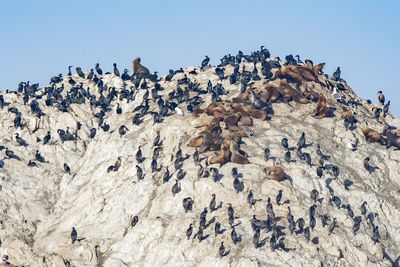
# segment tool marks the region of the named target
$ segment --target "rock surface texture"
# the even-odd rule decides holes
[[[283,266],[396,266],[400,252],[400,152],[396,146],[387,147],[386,128],[395,135],[400,126],[400,120],[376,111],[384,107],[358,98],[343,79],[323,74],[321,65],[301,64],[289,56],[284,62],[270,56],[266,48],[248,55],[225,56],[218,67],[208,66],[208,60],[200,67],[192,67],[157,78],[119,77],[114,73],[101,75],[86,73],[54,78],[49,86],[42,88],[22,83],[18,92],[1,92],[0,160],[0,236],[3,261],[22,266]],[[364,136],[363,127],[377,131],[377,142]],[[78,234],[72,243],[71,234],[73,226]],[[299,140],[303,132],[305,141]]]

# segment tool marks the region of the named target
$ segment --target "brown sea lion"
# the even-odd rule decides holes
[[[268,83],[265,87],[265,89],[268,93],[268,102],[275,102],[280,99],[282,98],[282,96],[280,92],[276,86],[269,84]]]
[[[373,142],[381,142],[381,134],[378,132],[365,126],[361,128],[362,133],[364,134],[365,138],[368,143]]]
[[[312,70],[317,74],[323,74],[322,70],[325,65],[325,63],[321,63],[317,65],[312,67]]]
[[[267,178],[273,180],[280,181],[284,180],[285,176],[285,173],[282,167],[278,166],[268,166],[270,167],[265,167],[267,168],[263,170],[267,173]]]
[[[299,84],[300,84],[304,81],[312,81],[318,83],[322,86],[325,87],[326,85],[320,81],[319,80],[317,76],[314,72],[313,70],[308,67],[304,66],[300,66],[288,65],[289,66],[284,66],[279,69],[275,72],[273,77],[274,79],[279,78],[288,78]]]
[[[230,146],[229,142],[225,141],[224,141],[221,146],[221,148],[219,154],[215,156],[212,156],[209,161],[210,164],[216,163],[225,164],[227,161],[228,163],[229,155]]]
[[[354,116],[345,106],[341,106],[342,111],[341,118],[342,119],[347,119],[350,123],[354,121]]]
[[[239,149],[239,147],[237,143],[233,141],[231,141],[230,144],[230,148],[231,156],[230,161],[234,163],[241,164],[248,164],[249,162],[248,157],[247,159],[247,154]]]
[[[280,82],[280,88],[281,88],[287,92],[292,98],[295,101],[299,103],[306,104],[310,102],[298,91],[289,84],[286,79],[282,79]]]
[[[325,118],[323,117],[328,117],[330,114],[330,110],[327,106],[326,104],[326,100],[325,96],[321,93],[318,100],[317,105],[316,111],[314,116],[318,119]]]
[[[190,140],[187,146],[192,147],[200,147],[202,144],[204,140],[204,136],[202,135],[195,137]]]
[[[251,117],[247,115],[243,115],[245,116],[241,116],[237,124],[239,125],[237,126],[253,126],[253,121]]]
[[[139,56],[132,61],[132,67],[133,71],[132,76],[137,75],[141,76],[142,77],[148,77],[150,74],[149,70],[147,68],[140,64],[141,59]]]
[[[227,129],[235,131],[240,130],[240,128],[238,126],[238,122],[240,118],[241,117],[235,114],[234,115],[230,115],[224,118],[224,120],[223,120]],[[241,114],[239,113],[238,113],[239,115]]]

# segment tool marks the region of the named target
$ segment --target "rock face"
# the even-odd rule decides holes
[[[382,133],[386,126],[400,127],[400,121],[389,116],[376,119],[373,110],[384,107],[358,98],[345,81],[311,70],[314,78],[285,72],[285,62],[272,58],[264,50],[249,56],[234,58],[225,57],[218,68],[212,66],[192,67],[157,80],[123,80],[114,74],[95,75],[90,79],[75,75],[63,77],[44,88],[25,87],[25,92],[1,93],[1,192],[1,250],[4,260],[15,265],[46,266],[219,266],[252,266],[267,265],[316,266],[322,264],[348,266],[392,266],[400,253],[400,150],[365,140],[361,127],[365,126]],[[211,164],[211,158],[219,155],[222,144],[228,144],[228,162]],[[320,119],[314,116],[321,94],[325,97],[328,114]],[[269,179],[271,166],[280,166],[285,174],[283,182]],[[208,133],[215,134],[211,145],[205,147],[203,138]],[[341,118],[343,105],[355,119]],[[245,164],[234,163],[234,156],[242,156],[249,161]],[[187,146],[195,137],[200,137],[199,145]],[[212,129],[207,129],[212,118],[219,118]],[[77,232],[76,242],[71,241],[72,226]],[[305,143],[298,148],[298,141],[304,131]],[[266,86],[275,86],[283,91],[267,91]],[[238,117],[231,125],[227,118],[232,114]],[[213,106],[226,109],[222,112],[210,111]],[[370,157],[368,171],[364,166],[364,159]],[[282,138],[288,139],[288,148],[283,147]],[[210,203],[215,193],[215,205]],[[252,111],[267,117],[256,116]]]

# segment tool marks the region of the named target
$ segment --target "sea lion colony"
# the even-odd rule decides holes
[[[286,244],[287,237],[303,238],[315,245],[319,244],[318,231],[328,231],[329,236],[339,230],[341,222],[322,212],[322,205],[328,203],[339,209],[354,223],[352,227],[354,236],[363,229],[375,245],[381,243],[382,228],[374,219],[378,211],[367,211],[367,202],[357,203],[344,203],[331,186],[333,180],[340,181],[340,167],[332,162],[330,155],[325,155],[318,144],[314,144],[303,132],[298,140],[289,140],[282,135],[282,155],[272,155],[269,147],[260,147],[264,154],[264,164],[252,162],[252,152],[242,150],[241,146],[249,140],[256,139],[253,129],[257,124],[272,120],[275,115],[274,103],[284,103],[296,110],[311,104],[315,111],[309,115],[318,120],[343,120],[346,131],[351,131],[356,136],[364,135],[367,142],[374,142],[391,147],[400,148],[400,137],[386,121],[374,111],[369,112],[384,129],[381,133],[366,126],[357,117],[357,112],[363,105],[360,99],[356,98],[345,81],[340,78],[340,67],[330,76],[323,73],[324,62],[316,65],[310,60],[301,61],[299,56],[295,59],[290,54],[283,62],[278,58],[271,58],[268,50],[262,46],[259,51],[246,55],[240,51],[236,56],[225,55],[217,67],[209,66],[209,57],[203,60],[200,68],[172,71],[160,78],[140,64],[140,57],[132,61],[133,74],[129,75],[126,69],[121,76],[114,62],[113,74],[103,72],[98,63],[88,74],[76,67],[76,75],[72,75],[70,65],[67,77],[60,75],[51,78],[50,85],[40,89],[38,84],[30,85],[29,81],[20,83],[17,90],[0,95],[0,105],[3,116],[9,116],[13,123],[8,126],[17,131],[15,138],[10,137],[10,142],[1,146],[5,156],[0,162],[0,167],[7,170],[9,161],[18,161],[32,168],[49,163],[42,155],[40,149],[31,150],[32,144],[24,139],[34,140],[42,146],[56,146],[71,142],[85,147],[100,132],[112,135],[117,129],[120,138],[131,131],[136,131],[151,116],[154,125],[162,122],[169,117],[183,115],[191,117],[196,134],[186,141],[180,140],[175,154],[171,159],[174,163],[174,172],[163,167],[162,155],[165,138],[158,131],[151,145],[152,154],[145,154],[139,145],[135,153],[135,166],[137,182],[147,179],[155,179],[157,173],[162,173],[161,184],[170,183],[173,198],[182,191],[182,182],[189,174],[183,169],[184,161],[193,160],[197,168],[197,181],[204,178],[213,179],[217,187],[224,175],[220,173],[221,166],[232,164],[231,171],[233,187],[237,194],[246,194],[250,210],[255,205],[266,205],[266,214],[254,214],[248,222],[242,222],[231,204],[222,200],[216,205],[216,194],[210,194],[210,207],[204,207],[198,219],[191,222],[186,230],[178,234],[199,242],[222,235],[230,235],[231,244],[225,239],[214,251],[221,257],[230,257],[246,236],[251,234],[255,249],[263,249],[268,245],[272,251],[292,252],[297,249]],[[271,196],[266,199],[257,199],[251,188],[245,188],[240,165],[251,164],[263,170],[265,178],[279,182],[288,182],[293,186],[293,178],[287,175],[279,158],[283,158],[289,169],[293,153],[297,154],[297,160],[314,169],[314,178],[325,179],[325,187],[329,192],[329,199],[321,197],[319,190],[313,189],[308,197],[314,204],[303,208],[309,212],[308,221],[300,217],[296,220],[290,209],[290,200],[285,200],[285,192],[281,189],[275,199],[277,206],[286,206],[287,213],[276,213]],[[89,104],[96,123],[79,122],[64,129],[51,129],[44,135],[39,135],[48,115],[43,112],[43,106],[55,112],[72,113],[74,104],[81,105]],[[105,174],[117,171],[131,159],[117,156],[112,165],[103,166]],[[112,125],[108,118],[126,113],[131,114],[132,125]],[[206,86],[198,83],[196,77],[209,70],[218,77],[218,82],[208,81]],[[196,201],[195,197],[184,197],[182,204],[185,213],[192,212]],[[384,261],[398,264],[399,258],[387,254],[388,248],[381,244]],[[72,244],[88,241],[85,237],[78,238],[79,227],[75,225],[71,234]],[[18,104],[19,100],[23,102],[23,109],[37,116],[35,120],[26,120]],[[243,223],[250,223],[254,233],[238,232],[237,227]],[[240,85],[240,94],[233,95],[222,84]],[[74,166],[66,161],[62,167],[68,175],[74,177]],[[373,175],[377,168],[369,165],[369,158],[363,161],[368,175]],[[206,217],[227,206],[227,216]],[[133,215],[129,227],[137,227],[140,216]],[[15,153],[10,147],[20,146],[25,148],[23,155]],[[347,179],[342,183],[346,190],[351,190],[352,181]],[[172,82],[176,89],[166,92],[163,87]],[[100,263],[100,247],[96,245],[93,249]],[[346,256],[346,252],[339,249],[339,259]],[[384,98],[380,90],[379,100],[384,106]],[[303,151],[308,147],[315,147],[315,152]],[[224,219],[229,221],[229,227],[222,227]],[[210,225],[214,225],[214,235],[209,232]],[[384,117],[388,112],[389,105],[385,105]],[[182,148],[192,154],[183,155]],[[126,103],[137,103],[137,105],[122,105]],[[289,146],[292,142],[297,142],[297,146]],[[69,260],[65,258],[64,263],[69,265]],[[318,223],[323,227],[316,230]],[[149,161],[151,168],[146,168]]]

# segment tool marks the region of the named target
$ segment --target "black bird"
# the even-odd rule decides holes
[[[310,232],[309,227],[306,227],[304,230],[304,235],[307,241],[308,243],[310,239]]]
[[[318,177],[321,178],[323,174],[323,171],[324,167],[320,166],[316,169],[316,170]]]
[[[348,205],[347,203],[346,208],[348,212],[347,212],[349,216],[353,218],[354,217],[354,213],[349,203]]]
[[[231,217],[232,216],[233,218],[234,214],[234,209],[233,209],[231,204],[229,202],[228,204],[228,216]]]
[[[124,135],[128,129],[125,125],[121,125],[119,128],[119,132],[120,136]]]
[[[313,201],[316,202],[317,198],[317,197],[319,193],[316,189],[314,189],[310,192],[310,196]]]
[[[172,190],[173,196],[174,196],[181,191],[181,187],[179,182],[177,179],[176,182],[173,186],[171,192]]]
[[[329,232],[328,236],[329,235],[333,232],[335,227],[338,227],[337,223],[337,219],[335,218],[333,218],[333,221],[331,225],[330,224]]]
[[[188,197],[186,198],[184,198],[182,202],[183,206],[185,210],[185,214],[187,211],[191,211],[193,206],[194,201],[193,200],[192,198]]]
[[[333,78],[336,82],[337,81],[340,79],[341,71],[339,66],[333,74]]]
[[[99,67],[99,63],[96,63],[95,65],[95,69],[98,74],[101,75],[103,74],[101,73],[103,73],[101,68]]]
[[[237,193],[238,193],[242,191],[243,191],[244,187],[244,183],[237,178],[235,178],[234,181],[234,188],[236,192]]]
[[[119,104],[118,102],[117,104],[116,113],[118,114],[122,114],[122,109]]]
[[[87,79],[89,80],[93,80],[92,79],[94,75],[94,71],[95,70],[91,69],[89,74],[88,75]]]
[[[117,64],[115,63],[113,63],[114,69],[113,71],[115,75],[119,77],[120,75],[119,70],[117,68]]]
[[[144,178],[143,170],[139,167],[141,166],[136,165],[137,172],[137,176],[139,180],[140,180]]]
[[[266,208],[267,214],[270,220],[274,221],[275,219],[275,215],[273,210],[273,206],[272,206],[270,197],[268,197]]]
[[[38,150],[36,150],[35,159],[40,162],[44,163],[45,161],[44,157],[42,156],[41,155]]]
[[[267,161],[268,161],[270,154],[270,149],[269,148],[265,148],[264,151],[264,160]]]
[[[202,68],[208,65],[208,64],[210,60],[210,59],[206,54],[205,58],[201,63],[201,68]]]
[[[348,179],[345,179],[344,184],[345,189],[348,190],[350,189],[348,187],[352,185],[353,183],[354,182]]]
[[[338,209],[339,208],[340,210],[341,201],[339,197],[335,195],[331,200],[334,202]]]
[[[77,240],[77,232],[75,228],[73,226],[72,228],[71,234],[72,244]]]
[[[388,114],[390,103],[390,101],[388,101],[387,104],[384,105],[383,113],[384,111],[383,116],[386,117],[387,112]]]
[[[186,231],[186,235],[188,239],[189,239],[193,231],[193,227],[191,223]]]
[[[250,209],[254,204],[255,206],[256,200],[254,198],[253,192],[254,191],[250,190],[248,195],[247,200],[250,206]]]
[[[151,163],[152,173],[157,171],[161,170],[161,166],[160,168],[157,168],[157,160],[155,159],[153,159]]]
[[[288,163],[292,162],[291,161],[291,155],[290,151],[287,151],[284,156],[285,161]]]
[[[309,215],[310,217],[314,217],[315,215],[315,210],[317,206],[315,205],[317,204],[314,204],[310,206],[309,211],[310,214]]]
[[[363,215],[365,215],[367,211],[366,209],[366,205],[367,203],[368,202],[364,201],[361,206],[360,208],[362,216]]]
[[[363,165],[366,170],[370,173],[372,172],[373,168],[374,167],[370,166],[369,162],[370,158],[368,157],[366,157],[363,161]]]
[[[77,73],[79,77],[80,77],[84,79],[85,77],[85,76],[80,67],[77,67],[76,70]]]
[[[122,80],[127,81],[125,80],[130,80],[131,78],[129,74],[128,75],[129,70],[128,69],[124,69],[124,72],[121,76]]]
[[[70,174],[70,168],[67,163],[64,163],[63,167],[64,165],[64,170],[68,173]]]
[[[297,63],[303,64],[303,62],[301,60],[299,55],[294,56],[297,58]]]
[[[373,236],[372,234],[371,238],[374,242],[374,244],[378,242],[379,242],[380,236],[378,228],[378,226],[374,226],[373,232]]]
[[[360,223],[356,222],[353,224],[352,230],[353,228],[353,233],[355,236],[360,228]]]
[[[289,147],[288,144],[288,139],[287,138],[283,138],[281,141],[282,146],[286,149],[290,148]]]
[[[93,139],[95,137],[96,133],[96,128],[92,128],[90,131],[90,138]]]
[[[68,66],[68,71],[67,76],[71,76],[72,75],[71,70],[71,68],[74,66]]]
[[[379,96],[378,97],[379,102],[383,105],[384,105],[385,101],[385,97],[382,92],[383,91],[378,91]]]
[[[137,224],[138,220],[138,216],[134,216],[131,221],[131,227],[133,227]]]
[[[166,81],[170,81],[173,77],[174,76],[174,72],[171,68],[169,71],[169,74],[167,75],[165,79]]]
[[[310,216],[310,220],[309,225],[312,230],[314,230],[316,224],[316,220],[314,216],[312,216],[311,218]]]
[[[20,135],[17,133],[16,134],[16,139],[19,145],[22,146],[27,147],[28,145],[25,140],[18,136]]]
[[[212,194],[212,199],[209,205],[210,209],[211,213],[212,212],[217,209],[216,206],[216,195],[214,194]]]
[[[305,145],[306,140],[305,138],[305,134],[303,131],[301,136],[302,137],[300,137],[298,142],[297,145],[297,149],[302,149]]]
[[[31,160],[29,160],[28,165],[30,167],[37,167],[37,164]],[[4,166],[4,161],[3,164]]]
[[[279,192],[276,197],[276,202],[278,205],[282,205],[281,204],[280,202],[282,198],[282,194],[283,190],[279,190]]]
[[[240,236],[238,237],[234,227],[232,227],[231,236],[231,238],[235,245],[237,244],[235,243],[241,242],[242,238]]]
[[[228,255],[230,250],[227,251],[229,252],[225,252],[225,249],[224,242],[221,242],[221,244],[219,248],[219,254],[221,258],[227,255]]]
[[[139,146],[138,150],[136,154],[136,159],[138,163],[142,163],[145,159],[142,155],[141,147]]]

